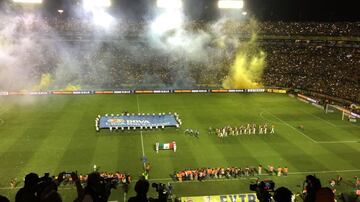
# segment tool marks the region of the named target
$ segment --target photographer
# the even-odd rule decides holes
[[[315,200],[317,191],[321,188],[321,184],[319,179],[314,176],[310,175],[308,175],[304,183],[303,198],[304,202],[314,202]]]
[[[16,195],[15,200],[17,202],[49,202],[61,202],[62,200],[60,195],[57,191],[58,186],[63,180],[63,176],[64,172],[59,174],[57,179],[55,180],[51,176],[50,178],[49,173],[44,173],[46,174],[42,177],[40,179],[38,175],[34,173],[31,173],[27,175],[26,174],[24,187],[19,190]]]
[[[155,188],[155,189],[158,194],[158,199],[153,201],[166,202],[169,196],[169,190],[167,186],[166,188],[166,185],[162,183],[152,183],[152,187]],[[172,190],[172,187],[171,188]]]
[[[268,202],[271,200],[271,196],[270,192],[273,192],[275,187],[275,183],[271,180],[263,180],[265,181],[258,182],[258,181],[254,184],[250,184],[250,190],[256,192],[257,199],[261,202]]]
[[[111,188],[117,188],[115,187],[115,183],[112,178],[106,179],[102,178],[98,172],[94,172],[89,174],[87,180],[87,184],[85,188],[83,188],[78,177],[76,173],[73,172],[71,175],[72,180],[74,181],[76,186],[78,195],[77,199],[74,200],[77,202],[104,202],[108,201],[108,199],[111,193]]]

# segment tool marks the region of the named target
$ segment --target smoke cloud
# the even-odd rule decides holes
[[[226,89],[256,88],[261,87],[261,79],[265,65],[266,54],[257,47],[256,42],[256,35],[254,34],[249,42],[246,42],[239,47],[235,57],[234,61],[230,67],[229,73],[227,77],[223,82],[223,87]]]
[[[96,89],[183,88],[213,87],[234,88],[252,88],[261,86],[261,78],[262,72],[266,65],[265,60],[266,54],[257,46],[255,33],[257,27],[253,20],[245,27],[237,26],[238,22],[234,22],[228,19],[221,19],[213,23],[189,23],[182,12],[155,11],[156,18],[145,23],[131,24],[112,17],[103,10],[99,13],[93,10],[91,16],[83,15],[84,19],[64,22],[45,20],[33,11],[21,15],[9,9],[0,15],[0,71],[0,90],[63,90]],[[238,28],[249,30],[248,36],[239,36]],[[110,23],[104,25],[93,17],[109,19]]]

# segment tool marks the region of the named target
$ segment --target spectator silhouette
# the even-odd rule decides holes
[[[304,200],[304,202],[315,202],[316,196],[318,190],[321,189],[321,183],[319,179],[312,175],[308,175],[306,178],[305,183],[306,181],[306,185],[305,189],[306,193]]]
[[[327,187],[322,187],[324,188],[320,188],[316,193],[315,202],[334,202],[335,196],[332,190],[331,189]]]
[[[0,202],[10,202],[8,198],[5,197],[0,195]]]
[[[37,185],[39,181],[39,177],[37,174],[33,173],[28,173],[30,174],[26,175],[25,180],[24,187],[20,189],[17,193],[15,198],[15,202],[36,202],[40,201],[37,195],[36,194],[37,189]]]
[[[135,190],[137,194],[136,196],[129,198],[128,202],[147,202],[149,201],[147,197],[147,193],[149,189],[149,183],[148,181],[144,179],[141,179],[137,181],[135,186]]]
[[[103,181],[103,180],[98,172],[93,172],[88,175],[87,184],[85,188],[83,188],[76,173],[72,173],[72,178],[75,183],[77,189],[78,195],[77,199],[74,201],[81,202],[107,202],[111,192],[110,191],[112,187],[110,185]]]
[[[277,202],[291,202],[292,200],[292,195],[293,195],[291,191],[287,188],[283,187],[279,187],[281,188],[276,189],[274,195],[274,200]]]

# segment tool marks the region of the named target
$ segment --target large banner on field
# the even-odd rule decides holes
[[[255,193],[248,193],[246,194],[234,194],[222,195],[202,196],[181,197],[181,202],[259,202],[257,198]]]
[[[118,129],[132,127],[130,128],[153,127],[161,127],[159,128],[166,127],[178,127],[179,124],[177,120],[177,118],[174,114],[154,115],[156,114],[152,115],[131,115],[101,116],[99,120],[99,123],[100,129],[110,128],[120,128]]]

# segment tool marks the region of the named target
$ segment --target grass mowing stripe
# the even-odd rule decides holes
[[[302,109],[300,109],[301,111],[312,116],[313,117],[319,120],[323,121],[329,125],[333,126],[334,127],[338,127],[336,125],[318,116],[308,112]]]
[[[351,140],[349,141],[317,141],[318,144],[336,144],[351,143],[360,143],[360,140],[353,140],[353,141]]]
[[[305,137],[309,140],[313,142],[313,143],[317,143],[317,141],[316,141],[302,132],[297,129],[283,120],[279,118],[279,117],[272,113],[268,111],[267,112],[275,118],[283,123],[294,130],[295,131]]]

